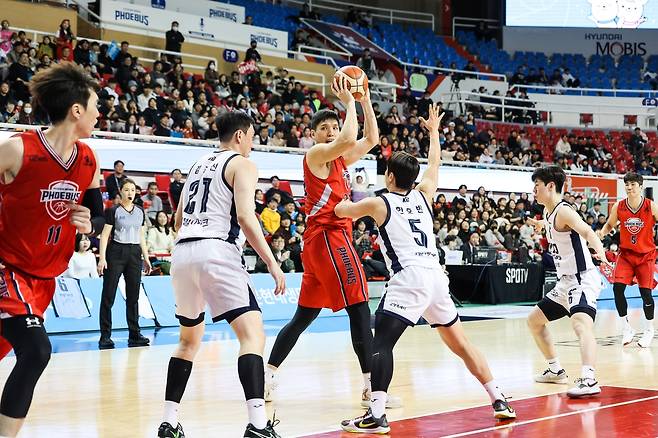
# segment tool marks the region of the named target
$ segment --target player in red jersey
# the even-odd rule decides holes
[[[0,359],[13,348],[16,356],[16,363],[5,384],[0,403],[0,436],[13,437],[17,435],[27,415],[35,387],[50,358],[51,345],[43,325],[43,315],[54,294],[56,277],[66,270],[73,252],[76,232],[88,234],[103,227],[103,206],[99,186],[100,177],[97,158],[92,150],[78,139],[90,136],[98,118],[96,84],[83,69],[74,64],[62,63],[34,75],[29,85],[35,104],[47,113],[53,125],[45,131],[29,131],[0,142],[0,335]]]
[[[276,387],[275,372],[291,351],[299,336],[319,314],[322,308],[331,308],[334,312],[345,308],[349,317],[353,348],[359,360],[364,380],[362,395],[363,403],[368,404],[370,397],[370,368],[373,344],[366,278],[360,260],[352,243],[352,221],[348,218],[337,218],[333,208],[341,201],[350,197],[350,176],[347,168],[363,157],[378,141],[378,130],[376,118],[368,92],[359,100],[365,116],[364,137],[357,141],[358,127],[355,101],[343,79],[335,79],[331,89],[346,107],[346,115],[342,131],[339,126],[339,117],[334,111],[320,110],[312,118],[311,131],[316,143],[305,155],[303,163],[306,196],[305,207],[307,218],[307,226],[304,236],[304,251],[302,257],[304,271],[297,310],[291,321],[281,330],[272,349],[266,371],[266,401],[272,401]]]
[[[656,247],[654,243],[654,227],[658,219],[658,204],[642,196],[643,177],[635,172],[629,172],[624,177],[625,189],[628,197],[614,204],[606,223],[599,233],[601,237],[614,230],[620,223],[620,250],[614,273],[614,282],[613,289],[617,311],[623,321],[622,344],[626,345],[631,343],[635,333],[629,322],[627,314],[627,302],[624,294],[626,286],[634,284],[634,277],[638,285],[643,302],[643,308],[646,319],[646,328],[637,345],[646,348],[650,346],[654,335],[653,319],[654,315],[654,301],[652,297],[652,291],[657,283],[654,277],[656,258]]]

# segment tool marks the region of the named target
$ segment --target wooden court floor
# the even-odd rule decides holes
[[[601,311],[597,319],[596,334],[600,344],[596,375],[604,386],[602,398],[573,403],[564,397],[567,386],[535,384],[531,377],[546,366],[526,329],[524,319],[504,319],[466,322],[465,328],[469,337],[486,355],[493,372],[519,413],[516,423],[503,425],[494,421],[483,389],[441,342],[438,334],[426,325],[407,330],[395,350],[396,365],[391,392],[403,398],[404,407],[386,412],[393,428],[392,436],[410,437],[463,436],[566,436],[575,437],[658,436],[658,341],[649,349],[619,346],[615,315],[612,311]],[[158,345],[142,348],[53,354],[50,364],[38,385],[31,411],[20,437],[155,437],[160,422],[167,364],[174,345]],[[332,332],[304,334],[279,373],[279,401],[269,409],[282,421],[277,429],[283,437],[303,436],[352,437],[359,435],[337,433],[340,420],[363,413],[359,405],[362,377],[344,324]],[[237,340],[220,338],[204,344],[197,358],[182,405],[181,422],[189,438],[241,437],[247,421],[236,365]],[[552,326],[562,363],[572,379],[580,374],[579,350],[568,321],[564,320]],[[14,362],[12,357],[0,362],[0,380],[4,381]],[[630,314],[637,327],[640,320],[640,309],[633,309]],[[266,352],[271,348],[274,338],[268,337]]]

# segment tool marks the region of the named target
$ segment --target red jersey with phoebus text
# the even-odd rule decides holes
[[[305,204],[305,212],[307,216],[307,228],[303,236],[305,241],[310,240],[320,232],[324,230],[341,229],[352,235],[352,220],[348,218],[338,218],[334,212],[335,206],[344,199],[349,199],[351,192],[350,174],[345,164],[344,158],[340,157],[332,161],[329,176],[325,179],[319,178],[312,173],[304,156],[303,162],[304,180],[306,197]]]
[[[618,219],[620,223],[620,248],[622,251],[626,250],[641,254],[655,252],[654,235],[654,230],[655,220],[652,213],[651,200],[643,198],[641,203],[637,210],[632,210],[626,198],[619,202],[617,210]]]
[[[0,184],[0,262],[12,268],[38,278],[54,278],[66,270],[74,249],[76,229],[70,222],[68,203],[81,203],[84,193],[92,183],[97,167],[96,159],[90,147],[82,142],[77,142],[69,159],[66,163],[56,154],[41,131],[30,131],[20,134],[23,144],[23,159],[21,167],[15,179],[8,184]]]

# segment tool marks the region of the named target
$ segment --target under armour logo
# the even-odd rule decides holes
[[[41,322],[39,318],[35,317],[33,318],[25,318],[27,328],[40,327],[41,327]]]

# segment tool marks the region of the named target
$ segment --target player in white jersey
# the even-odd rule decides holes
[[[171,273],[176,303],[176,316],[180,322],[180,342],[169,363],[167,378],[163,421],[158,431],[158,437],[171,438],[183,438],[184,434],[178,419],[179,405],[191,372],[193,360],[200,346],[204,331],[205,307],[209,307],[213,321],[226,320],[234,330],[239,341],[238,374],[244,390],[249,420],[243,437],[266,438],[278,438],[271,421],[267,419],[264,400],[264,368],[262,356],[265,340],[262,318],[242,257],[242,247],[246,239],[266,263],[275,283],[275,295],[285,291],[285,277],[264,238],[255,213],[254,193],[258,176],[256,165],[247,159],[251,150],[254,131],[251,118],[244,113],[232,112],[219,116],[216,121],[222,148],[205,156],[192,167],[184,186],[176,214],[177,241],[173,252]],[[224,435],[218,431],[215,436]]]
[[[484,357],[467,339],[449,292],[449,281],[440,264],[433,232],[432,210],[430,206],[438,184],[438,169],[440,165],[439,131],[441,118],[438,113],[438,107],[434,105],[430,109],[429,120],[421,118],[421,122],[430,134],[429,165],[416,189],[412,189],[420,168],[417,158],[403,152],[397,152],[389,159],[385,176],[388,193],[375,198],[367,198],[357,203],[343,201],[335,207],[337,217],[349,217],[355,219],[365,216],[372,216],[379,225],[380,240],[391,276],[376,313],[373,362],[371,372],[372,395],[370,407],[365,415],[341,422],[341,426],[345,431],[359,433],[388,433],[390,429],[384,411],[387,398],[387,391],[393,375],[393,348],[407,327],[415,325],[421,316],[434,327],[451,350],[461,357],[469,370],[484,386],[490,396],[496,418],[502,419],[515,418],[516,414],[510,406],[494,380]]]
[[[596,349],[593,327],[596,314],[596,301],[602,287],[601,277],[594,265],[587,244],[595,251],[594,257],[607,264],[602,243],[590,226],[584,222],[575,210],[569,204],[562,200],[561,192],[566,178],[564,171],[556,166],[547,166],[535,170],[532,176],[535,198],[538,203],[544,206],[544,221],[530,220],[538,232],[545,227],[549,245],[549,251],[555,262],[558,278],[557,286],[545,296],[535,307],[528,318],[528,326],[540,350],[550,365],[543,373],[534,378],[538,383],[567,383],[567,374],[560,364],[552,339],[547,327],[547,323],[569,315],[574,330],[579,340],[582,363],[582,377],[575,380],[576,386],[568,390],[567,395],[574,398],[598,395],[601,391],[595,376],[594,368]]]

